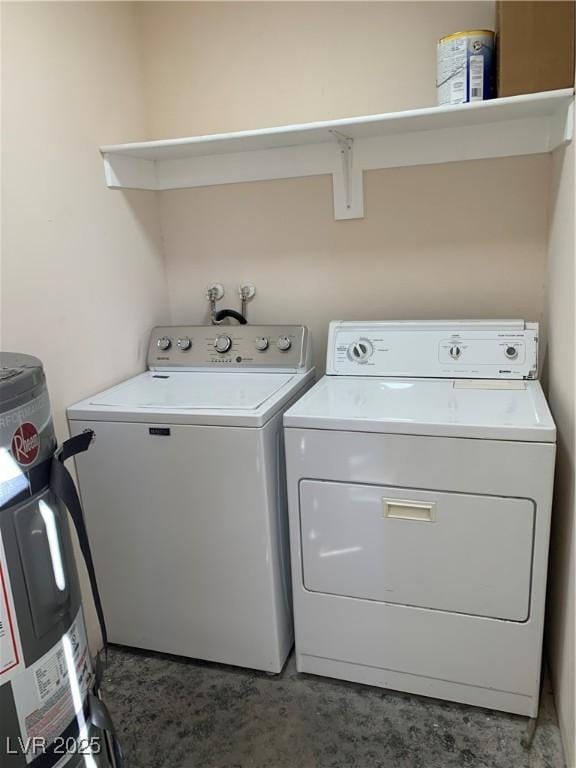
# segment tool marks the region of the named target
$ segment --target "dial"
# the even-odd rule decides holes
[[[269,345],[269,339],[266,337],[258,337],[255,341],[255,345],[257,350],[260,351],[264,351],[268,349]]]
[[[159,350],[164,351],[168,350],[171,346],[172,342],[171,341],[168,337],[160,337],[157,341],[157,346]]]
[[[456,360],[460,358],[462,351],[461,347],[457,345],[452,345],[450,348],[449,353],[452,358]]]
[[[348,357],[352,362],[365,363],[370,358],[373,353],[373,347],[371,342],[367,339],[361,338],[351,344],[348,348]]]
[[[191,338],[187,337],[182,337],[177,340],[177,345],[178,347],[181,351],[185,351],[191,348],[192,344]]]
[[[285,336],[280,336],[277,341],[277,346],[279,350],[284,351],[288,351],[291,347],[292,343],[289,337]]]
[[[515,347],[510,345],[506,347],[505,352],[506,357],[510,359],[516,359],[518,356],[518,349]]]
[[[229,351],[232,345],[232,339],[228,336],[217,336],[214,342],[214,346],[217,352],[221,353],[225,353]]]

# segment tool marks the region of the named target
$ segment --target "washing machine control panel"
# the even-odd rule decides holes
[[[275,326],[249,325],[213,325],[209,326],[163,326],[154,328],[151,335],[148,352],[148,367],[157,370],[172,369],[189,370],[227,367],[237,369],[264,370],[294,370],[307,369],[311,363],[311,353],[308,329],[304,326],[282,325]]]
[[[513,320],[492,321],[352,322],[334,322],[330,324],[327,360],[327,374],[334,375],[396,377],[514,379],[537,379],[538,359],[538,324]]]

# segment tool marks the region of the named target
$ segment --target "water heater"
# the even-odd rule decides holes
[[[122,760],[106,708],[100,698],[94,667],[89,648],[69,525],[71,515],[88,568],[100,616],[101,612],[78,496],[63,462],[77,451],[87,449],[91,435],[84,435],[57,448],[43,366],[36,357],[0,352],[0,753],[3,768],[62,768],[102,768],[121,765]]]

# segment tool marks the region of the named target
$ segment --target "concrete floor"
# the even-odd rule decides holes
[[[528,720],[515,716],[323,678],[297,674],[293,658],[278,678],[235,668],[113,647],[110,651],[103,689],[127,758],[128,768],[469,768],[563,768],[562,747],[551,694],[545,684],[538,724],[532,748],[528,753],[520,744]]]

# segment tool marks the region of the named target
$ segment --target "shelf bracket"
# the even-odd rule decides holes
[[[329,131],[336,139],[340,158],[339,169],[333,173],[334,210],[336,219],[352,219],[364,217],[363,193],[363,181],[362,170],[357,168],[354,163],[354,139],[336,130]]]

